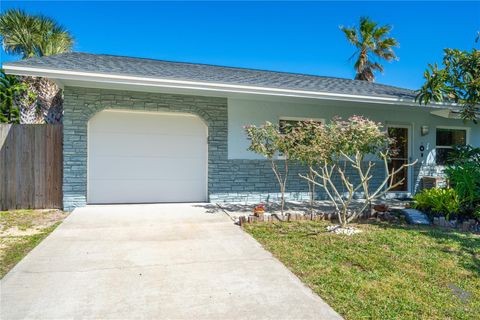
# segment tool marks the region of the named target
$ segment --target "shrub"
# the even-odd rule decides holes
[[[474,212],[473,213],[474,218],[479,219],[480,219],[480,205],[476,207]]]
[[[424,190],[414,196],[414,208],[426,211],[431,214],[445,216],[448,221],[451,215],[457,215],[460,209],[460,199],[458,193],[454,190],[456,189],[448,188],[443,189],[439,188],[433,188]]]
[[[452,165],[456,165],[471,162],[475,163],[480,164],[480,148],[476,148],[469,145],[462,146],[455,146],[453,150],[450,154],[448,158],[448,163]]]
[[[462,217],[473,217],[480,218],[480,148],[474,148],[470,146],[459,146],[454,149],[449,158],[449,164],[445,170],[445,173],[450,185],[458,194],[460,201],[460,213]]]
[[[451,187],[455,189],[459,196],[462,202],[467,205],[471,206],[480,200],[480,165],[472,163],[465,163],[465,164],[454,166],[450,166],[445,169],[445,172],[448,179]]]

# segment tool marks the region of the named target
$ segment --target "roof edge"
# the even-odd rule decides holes
[[[227,92],[279,96],[284,96],[315,99],[360,102],[383,104],[390,104],[410,106],[420,106],[419,102],[409,99],[404,99],[392,97],[385,97],[327,92],[277,88],[257,86],[239,85],[223,83],[168,79],[153,77],[143,77],[128,75],[64,70],[66,69],[43,68],[28,66],[21,66],[6,63],[3,66],[4,71],[9,74],[24,76],[33,76],[44,77],[56,80],[74,80],[92,82],[99,82],[115,84],[123,84],[194,90]],[[426,107],[439,108],[453,108],[458,105],[451,103],[429,103]]]

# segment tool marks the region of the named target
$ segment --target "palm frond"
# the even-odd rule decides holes
[[[2,39],[2,46],[7,53],[21,55],[23,59],[34,56],[41,56],[55,54],[72,50],[73,44],[73,39],[67,30],[50,18],[39,16],[30,15],[21,10],[8,10],[0,16],[0,35]]]
[[[377,41],[382,40],[382,38],[389,34],[392,28],[388,25],[384,25],[377,28],[373,31],[373,36]]]
[[[343,26],[340,26],[340,31],[341,29],[344,33],[347,39],[351,44],[356,45],[358,44],[358,36],[357,31],[353,28],[347,28]]]

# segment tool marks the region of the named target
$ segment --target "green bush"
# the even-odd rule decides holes
[[[449,182],[450,187],[456,191],[460,200],[460,217],[470,218],[473,217],[480,219],[480,148],[474,148],[470,146],[459,146],[454,149],[449,159],[449,164],[445,170],[446,176]]]
[[[451,187],[455,189],[458,194],[460,198],[462,203],[466,205],[473,206],[476,202],[480,201],[480,165],[472,162],[470,162],[463,164],[454,166],[450,166],[445,169],[446,175]]]
[[[480,162],[480,148],[473,147],[470,145],[461,145],[459,146],[455,146],[449,156],[447,160],[449,165],[457,165],[471,162],[479,164]]]
[[[473,214],[474,218],[480,219],[480,205],[476,207],[474,212]]]
[[[453,189],[449,188],[444,189],[436,188],[424,190],[414,196],[414,208],[422,210],[434,215],[440,215],[445,216],[448,221],[451,215],[457,215],[460,209],[460,199],[457,192]]]

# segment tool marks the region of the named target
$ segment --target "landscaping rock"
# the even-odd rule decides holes
[[[351,236],[352,235],[362,232],[361,230],[356,228],[350,227],[342,227],[339,225],[335,225],[331,226],[327,226],[327,231],[332,232],[336,234],[342,234]]]
[[[469,231],[469,230],[471,226],[470,222],[468,221],[464,221],[461,226],[461,230],[464,231]]]
[[[418,210],[408,208],[410,209],[401,209],[401,212],[405,217],[408,223],[413,224],[426,225],[430,225],[431,223],[426,214]]]

